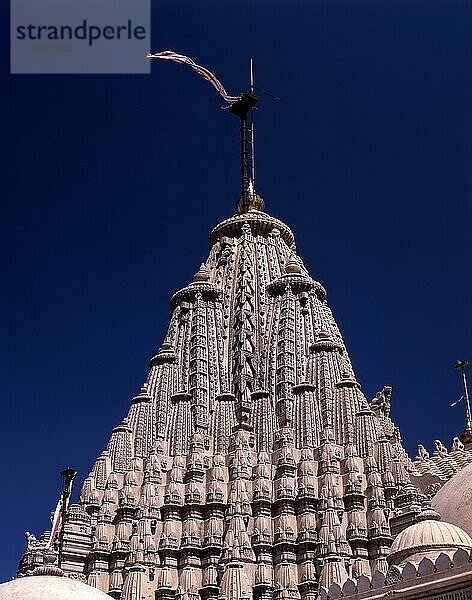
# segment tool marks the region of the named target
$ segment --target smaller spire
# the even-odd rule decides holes
[[[288,259],[285,264],[284,271],[285,269],[285,273],[290,275],[293,274],[301,274],[302,270],[299,264],[299,263],[293,254],[288,258]]]
[[[195,275],[194,274],[193,281],[194,283],[201,282],[205,282],[209,281],[210,277],[210,272],[209,270],[204,263],[202,263],[199,269]]]
[[[466,422],[464,430],[461,436],[462,442],[467,445],[472,443],[472,414],[469,395],[468,386],[466,375],[466,370],[470,365],[469,361],[465,360],[459,361],[459,359],[456,363],[455,368],[460,370],[462,378],[464,390],[464,396],[466,403],[466,411],[465,418]]]

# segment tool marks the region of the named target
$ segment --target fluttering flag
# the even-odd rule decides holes
[[[231,104],[235,102],[239,99],[239,96],[230,96],[226,91],[224,87],[218,79],[207,69],[197,64],[189,57],[175,52],[171,50],[168,50],[146,55],[148,59],[159,59],[170,60],[178,63],[187,65],[191,67],[205,79],[210,82],[213,86],[227,103]]]
[[[451,406],[452,407],[459,403],[460,402],[464,399],[464,395],[462,395],[459,399],[452,403]]]
[[[61,476],[65,477],[64,488],[60,495],[52,518],[51,529],[51,534],[45,548],[49,549],[52,547],[55,541],[56,537],[62,526],[63,511],[67,512],[70,497],[72,490],[72,483],[77,473],[74,469],[69,468],[61,472]]]
[[[47,549],[51,548],[54,542],[56,536],[60,528],[61,523],[62,519],[62,497],[60,497],[57,503],[56,508],[53,515],[52,521],[51,534],[46,546]]]

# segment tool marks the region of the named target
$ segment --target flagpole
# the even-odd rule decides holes
[[[470,365],[469,361],[464,360],[462,361],[457,361],[455,368],[459,369],[461,373],[464,390],[464,395],[466,402],[466,423],[464,431],[461,437],[464,444],[472,443],[472,415],[466,373],[466,368]]]
[[[210,82],[218,92],[229,104],[228,111],[240,118],[240,143],[241,165],[241,194],[237,204],[238,213],[245,213],[252,209],[259,210],[264,210],[264,200],[254,191],[255,163],[255,142],[253,109],[260,98],[254,94],[254,82],[253,59],[250,59],[250,91],[242,93],[238,96],[230,96],[221,83],[208,69],[198,64],[189,57],[170,50],[166,50],[158,53],[148,54],[146,58],[168,60],[189,66],[205,79]],[[248,128],[248,115],[251,111],[250,123]],[[251,150],[250,155],[248,147],[251,143]]]
[[[58,567],[61,568],[63,553],[63,545],[65,528],[66,514],[68,503],[72,490],[72,482],[78,472],[69,467],[60,473],[64,480],[64,484],[61,499],[62,508],[61,511],[61,524],[59,538],[58,561]]]
[[[254,118],[254,108],[251,108],[251,117],[250,121],[251,135],[251,178],[254,187],[255,185],[255,141]],[[254,94],[254,64],[252,56],[250,59],[250,90],[251,94]]]
[[[249,174],[249,169],[248,158],[249,154],[248,147],[248,114],[258,101],[260,99],[251,92],[244,92],[237,101],[231,104],[228,111],[240,118],[240,130],[241,134],[240,139],[241,167],[241,195],[238,204],[238,213],[246,213],[252,206],[253,196],[255,196],[252,185],[250,185],[251,180]]]

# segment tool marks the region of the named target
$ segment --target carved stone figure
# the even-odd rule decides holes
[[[37,538],[33,534],[26,530],[25,535],[25,536],[27,544],[27,549],[30,550],[37,546],[38,546],[38,542]]]
[[[371,402],[371,408],[375,411],[385,415],[388,417],[390,414],[391,403],[392,387],[390,386],[384,386],[382,390],[378,392],[375,397]]]
[[[448,451],[444,444],[439,440],[438,439],[434,441],[437,453],[440,455],[444,455],[448,454]]]
[[[417,458],[422,460],[429,459],[430,457],[429,453],[426,449],[422,444],[418,444],[417,451]]]

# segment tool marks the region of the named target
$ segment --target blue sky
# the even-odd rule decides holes
[[[411,454],[420,442],[431,448],[436,437],[447,443],[463,429],[463,408],[449,405],[462,394],[459,376],[452,366],[457,358],[472,358],[471,338],[472,112],[472,4],[464,1],[364,1],[228,2],[153,2],[153,50],[171,49],[187,54],[216,73],[232,94],[246,87],[248,58],[255,57],[256,83],[281,98],[280,103],[264,96],[257,112],[257,189],[266,201],[267,211],[287,222],[295,232],[299,252],[314,277],[324,284],[359,379],[369,400],[385,384],[393,385],[392,414]],[[151,75],[8,76],[8,34],[2,37],[2,213],[0,236],[3,286],[0,297],[3,430],[0,440],[3,461],[2,528],[0,581],[12,577],[24,546],[23,531],[43,532],[60,488],[58,472],[69,464],[77,469],[80,484],[147,375],[148,361],[161,341],[169,315],[169,299],[175,290],[187,284],[207,253],[208,234],[215,224],[234,213],[239,190],[238,121],[220,109],[222,102],[212,88],[188,68],[154,62]],[[0,9],[7,31],[9,6],[2,0]]]

